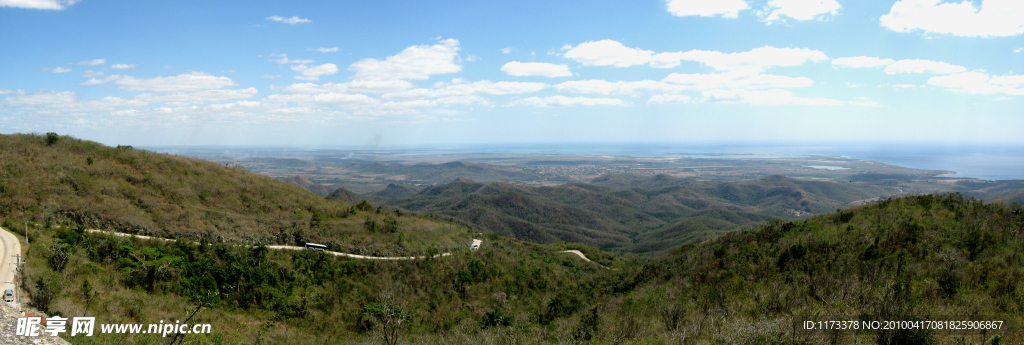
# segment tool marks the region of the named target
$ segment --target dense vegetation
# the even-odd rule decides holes
[[[845,206],[853,201],[877,197],[882,191],[878,186],[840,184],[820,181],[802,181],[776,175],[742,183],[722,182],[717,183],[659,175],[651,177],[638,177],[630,175],[608,175],[596,179],[591,183],[569,183],[555,187],[534,187],[498,182],[484,184],[461,178],[447,184],[428,187],[416,193],[396,186],[372,195],[387,204],[405,209],[456,218],[476,228],[539,243],[552,243],[562,241],[587,244],[606,250],[659,254],[686,243],[704,240],[741,227],[762,224],[774,218],[797,219],[813,213],[824,213]]]
[[[778,220],[680,246],[651,260],[613,254],[580,244],[536,244],[494,234],[474,234],[466,227],[361,203],[346,204],[309,194],[298,188],[216,164],[54,136],[17,135],[0,137],[4,168],[2,225],[9,230],[30,222],[27,268],[22,288],[34,307],[50,314],[95,316],[100,323],[150,323],[175,319],[213,324],[213,335],[186,335],[185,343],[433,343],[437,344],[602,343],[812,344],[817,343],[936,344],[1021,344],[1024,338],[1024,208],[986,203],[957,194],[904,197],[798,220]],[[587,217],[630,211],[615,208],[614,200],[652,200],[643,186],[619,187],[572,185],[546,189],[459,181],[420,192],[457,203],[475,199],[496,200],[518,218],[531,220],[530,210],[546,210],[576,222],[595,222]],[[269,250],[264,243],[292,242],[327,233],[348,249],[372,247],[430,254],[448,250],[452,256],[406,261],[355,260],[312,251]],[[807,331],[800,326],[807,320],[900,321],[925,320],[1003,321],[1002,330],[909,330]],[[779,202],[788,205],[785,190],[798,182],[776,177],[737,186],[706,185],[700,188],[663,186],[655,196],[718,195],[713,201],[780,195]],[[75,343],[167,343],[167,339],[151,335],[72,337]],[[176,236],[179,241],[147,241],[83,231],[91,227]],[[193,213],[153,205],[180,194],[178,205],[194,205],[219,212]],[[187,232],[190,214],[204,223],[237,225],[233,233],[213,225],[207,232]],[[185,193],[190,189],[239,192],[221,196],[224,205]],[[260,206],[289,202],[294,208],[263,214],[237,200]],[[609,208],[583,211],[559,208],[556,200]],[[479,251],[469,251],[464,244],[472,237],[485,240]],[[286,224],[285,239],[260,234]],[[593,262],[587,262],[562,250],[582,250]],[[317,205],[348,215],[315,212]],[[655,219],[638,217],[631,226]]]
[[[421,255],[432,246],[442,250],[468,245],[470,238],[465,230],[456,231],[447,224],[429,218],[405,216],[393,209],[339,202],[312,194],[298,187],[238,168],[186,157],[156,153],[127,146],[110,147],[93,142],[55,135],[14,134],[0,136],[0,215],[12,219],[28,220],[42,227],[58,224],[72,224],[136,234],[172,238],[208,239],[215,242],[226,241],[241,243],[301,244],[306,241],[323,243],[336,250],[369,255]],[[380,225],[393,222],[401,231],[364,231],[368,224]]]

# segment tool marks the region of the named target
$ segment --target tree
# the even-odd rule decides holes
[[[405,305],[396,301],[393,294],[389,293],[382,293],[378,303],[364,305],[362,316],[370,319],[374,326],[375,332],[388,345],[398,344],[400,340],[402,326],[411,321],[411,317],[405,312]]]
[[[54,132],[49,132],[47,133],[46,134],[46,143],[48,146],[54,144],[60,140],[60,138],[58,134]]]

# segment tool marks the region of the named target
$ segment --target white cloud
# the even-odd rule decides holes
[[[935,33],[974,37],[996,37],[1015,36],[1024,33],[1024,1],[1016,0],[996,0],[949,2],[938,0],[900,0],[893,5],[889,13],[880,17],[881,26],[899,32],[907,32],[918,30],[928,33]]]
[[[458,40],[452,39],[441,40],[438,44],[428,46],[424,45],[412,46],[393,56],[389,56],[383,61],[371,58],[363,59],[352,64],[349,69],[356,72],[354,79],[377,80],[424,80],[435,74],[442,74],[459,72],[462,68],[456,62],[460,48]]]
[[[598,41],[590,41],[582,43],[575,47],[569,45],[563,46],[561,50],[568,50],[563,56],[578,62],[586,66],[602,66],[627,67],[635,65],[650,64],[651,67],[668,68],[678,66],[681,53],[662,53],[656,54],[652,51],[626,47],[622,43],[608,39]]]
[[[5,94],[11,94],[16,92],[13,90],[0,88],[0,95]]]
[[[685,52],[670,52],[656,53],[652,51],[626,47],[617,41],[606,39],[607,40],[586,42],[574,47],[567,45],[561,49],[568,51],[563,55],[586,66],[606,66],[625,67],[643,64],[648,64],[652,67],[663,68],[677,67],[683,60],[699,62],[715,69],[727,71],[745,69],[759,70],[774,66],[794,66],[809,62],[827,61],[828,57],[823,52],[804,48],[777,48],[769,46],[753,49],[747,52],[733,53],[724,53],[716,51],[692,50]]]
[[[757,91],[745,90],[711,90],[702,92],[703,102],[716,103],[738,103],[756,105],[843,105],[843,101],[821,98],[804,98],[793,96],[791,92],[787,90],[772,89],[774,90],[761,90]]]
[[[67,73],[72,71],[72,69],[60,67],[50,68],[51,67],[46,67],[42,69],[44,71],[48,71],[54,73]]]
[[[288,18],[283,17],[279,16],[272,16],[264,18],[265,19],[288,24],[292,24],[311,23],[311,20],[304,18],[300,18],[295,16]]]
[[[352,92],[359,93],[386,93],[397,92],[413,88],[413,84],[407,81],[401,80],[379,81],[356,80],[345,83],[327,83],[320,85],[309,83],[297,83],[283,88],[283,92],[308,94],[327,93],[348,93]]]
[[[193,92],[184,92],[153,94],[140,94],[134,98],[147,104],[162,103],[171,106],[184,106],[194,104],[204,104],[227,101],[233,99],[238,99],[251,98],[257,96],[258,92],[256,88],[252,87],[246,89],[232,90],[205,90]]]
[[[429,89],[423,88],[413,89],[401,92],[389,93],[382,95],[382,99],[422,99],[453,96],[461,96],[477,94],[501,95],[531,93],[543,90],[548,84],[532,82],[511,82],[503,81],[499,82],[483,81],[470,82],[462,79],[456,78],[450,83],[436,83],[434,87]]]
[[[572,76],[568,66],[564,64],[556,65],[557,64],[546,63],[526,62],[512,61],[502,66],[501,71],[512,76],[540,76],[552,78],[557,77],[563,77]]]
[[[81,85],[87,85],[85,86],[103,84],[108,82],[120,79],[125,76],[119,75],[113,75],[101,78],[98,76],[81,83]]]
[[[263,76],[263,78],[273,79],[275,78],[279,78],[282,76],[280,75],[272,75],[268,73],[265,73]]]
[[[105,75],[105,73],[101,71],[97,71],[87,70],[81,75],[81,77],[86,78],[91,78],[100,77]]]
[[[473,55],[468,55],[465,59],[465,61],[472,62],[479,61],[480,59],[480,57]]]
[[[684,95],[668,94],[663,95],[655,95],[651,97],[648,101],[649,104],[663,104],[684,103],[688,103],[692,101],[692,97]]]
[[[676,16],[698,16],[707,17],[719,15],[726,18],[734,18],[738,17],[738,12],[749,8],[746,2],[742,0],[667,0],[667,10],[672,14]]]
[[[69,65],[84,65],[93,66],[106,64],[106,60],[101,58],[102,59],[96,59],[87,61],[83,61],[74,63],[69,63]]]
[[[977,72],[967,72],[949,75],[932,77],[926,82],[930,85],[948,88],[952,91],[957,92],[975,94],[997,94],[1024,95],[1024,75],[1018,76],[990,76],[986,74]]]
[[[948,63],[925,60],[909,59],[897,61],[891,64],[884,70],[886,74],[915,73],[930,73],[945,74],[962,72],[966,71],[966,68]]]
[[[317,66],[308,67],[304,64],[300,65],[292,66],[291,69],[301,73],[301,75],[295,76],[295,79],[306,80],[319,80],[321,75],[332,75],[338,72],[338,69],[336,65],[332,63],[328,63]]]
[[[238,84],[226,77],[217,77],[201,72],[191,72],[193,73],[167,77],[144,78],[124,77],[119,79],[115,82],[121,89],[131,91],[174,92],[202,90],[209,89],[218,89],[230,86],[235,86]]]
[[[129,69],[134,68],[138,65],[134,64],[112,64],[110,67],[110,68],[115,69]]]
[[[329,48],[321,47],[314,50],[322,53],[337,52],[339,51],[339,47],[333,47]]]
[[[742,70],[723,73],[701,74],[682,74],[674,73],[665,78],[665,82],[690,90],[731,89],[769,89],[810,87],[815,83],[812,79],[804,77],[793,77],[755,73],[749,70]]]
[[[1020,52],[1024,51],[1024,47],[1023,47],[1016,49],[1012,52],[1017,53],[1022,53]]]
[[[763,17],[766,22],[771,23],[783,21],[782,15],[800,21],[824,18],[826,14],[834,16],[842,6],[834,0],[770,0],[767,4],[763,11],[759,11],[759,15]]]
[[[0,0],[0,7],[8,7],[32,9],[55,10],[62,10],[78,2],[80,0]]]
[[[616,81],[614,82],[602,80],[575,80],[561,83],[555,86],[559,92],[613,95],[623,95],[638,96],[642,94],[667,93],[672,93],[684,90],[681,87],[658,81],[649,80],[637,81]]]
[[[859,56],[853,57],[838,58],[831,61],[834,66],[843,67],[857,68],[876,67],[885,66],[893,63],[895,61],[891,59],[883,59],[875,57]]]
[[[620,99],[610,98],[567,97],[560,95],[546,97],[531,97],[515,100],[504,106],[520,106],[543,107],[559,107],[582,106],[622,106],[630,104]]]
[[[306,64],[315,62],[315,60],[303,59],[289,59],[286,54],[271,54],[272,57],[281,57],[278,59],[270,59],[267,61],[274,62],[280,64]]]
[[[78,101],[78,97],[77,93],[68,91],[57,92],[53,91],[39,91],[28,94],[9,97],[1,101],[7,104],[26,105],[66,104],[73,103]]]
[[[822,51],[803,48],[778,48],[766,46],[746,52],[734,53],[725,53],[714,51],[692,50],[681,54],[680,58],[684,60],[695,61],[719,70],[729,71],[747,69],[759,70],[774,66],[796,66],[808,62],[817,62],[830,60]]]
[[[504,48],[502,48],[501,51],[504,54],[510,54],[512,50],[512,48],[508,47]]]

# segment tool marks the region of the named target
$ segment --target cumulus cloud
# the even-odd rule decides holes
[[[892,64],[895,61],[891,59],[883,59],[875,57],[859,56],[855,57],[838,58],[831,61],[833,65],[839,67],[861,68],[872,67],[878,67]]]
[[[289,59],[287,54],[271,54],[272,57],[279,57],[279,59],[270,59],[267,61],[274,62],[280,64],[306,64],[315,62],[315,60],[303,59]]]
[[[333,47],[329,48],[321,47],[313,50],[323,53],[336,52],[340,51],[339,50],[339,47]]]
[[[317,66],[306,66],[305,64],[292,66],[291,69],[301,73],[294,79],[307,80],[319,80],[320,76],[325,75],[332,75],[338,72],[338,69],[336,65],[332,63],[328,63]]]
[[[504,48],[503,47],[500,51],[504,54],[510,54],[512,50],[512,48],[508,47]]]
[[[1019,53],[1024,52],[1024,47],[1020,47],[1022,48],[1015,49],[1013,52],[1015,53]]]
[[[563,77],[572,76],[568,66],[564,64],[559,65],[548,63],[541,63],[512,61],[502,66],[501,71],[512,76],[540,76],[552,78],[557,77]]]
[[[0,95],[7,94],[11,94],[16,92],[13,90],[0,88]]]
[[[53,68],[49,67],[46,67],[41,70],[46,71],[48,71],[54,73],[67,73],[72,71],[72,70],[68,68],[58,67]]]
[[[311,20],[304,18],[302,18],[295,16],[288,18],[283,17],[279,16],[272,16],[264,18],[265,19],[288,24],[294,24],[311,23]]]
[[[584,106],[622,106],[631,104],[620,99],[609,98],[570,97],[559,95],[547,97],[529,97],[512,101],[504,106],[519,106],[542,107],[561,107]]]
[[[843,105],[843,101],[821,98],[805,98],[793,96],[791,91],[785,90],[773,89],[771,90],[760,90],[756,91],[748,90],[711,90],[702,92],[704,102],[715,103],[736,103],[756,105]]]
[[[897,61],[891,64],[884,70],[886,74],[917,73],[930,73],[945,74],[962,72],[966,71],[966,68],[948,63],[925,60],[911,59],[906,59]]]
[[[561,50],[567,50],[563,55],[564,57],[578,62],[586,66],[603,66],[626,67],[637,65],[648,64],[652,67],[669,68],[679,65],[682,53],[656,53],[652,51],[627,47],[621,43],[609,39],[598,41],[590,41],[582,43],[575,47],[569,45],[563,46]]]
[[[943,87],[955,92],[974,94],[995,94],[1024,95],[1024,75],[1018,76],[990,76],[986,74],[977,72],[967,72],[942,76],[938,76],[930,78],[927,83],[934,86]]]
[[[383,61],[371,58],[363,59],[352,64],[349,69],[355,72],[354,79],[377,80],[424,80],[435,74],[455,73],[461,71],[461,65],[457,64],[459,47],[459,41],[452,39],[445,39],[434,45],[420,45],[408,47],[396,55],[387,57]]]
[[[31,9],[54,10],[62,10],[78,2],[80,0],[0,0],[0,7],[7,7]]]
[[[938,0],[900,0],[893,5],[889,13],[880,17],[880,25],[896,32],[908,32],[918,30],[928,33],[934,33],[973,37],[998,37],[1015,36],[1024,33],[1024,2],[1017,0],[996,0],[949,2]]]
[[[134,68],[138,65],[134,64],[112,64],[110,67],[110,68],[115,69],[129,69]]]
[[[841,5],[834,0],[770,0],[762,11],[758,12],[768,24],[783,21],[783,16],[802,21],[823,18],[827,15],[837,15]]]
[[[69,63],[69,65],[86,65],[91,66],[102,65],[106,64],[106,60],[101,58],[102,59],[97,59],[86,61],[77,62],[73,63]]]
[[[165,77],[145,78],[125,77],[117,79],[115,83],[123,90],[134,91],[173,92],[191,91],[211,89],[218,89],[230,86],[235,86],[238,84],[226,77],[217,77],[201,72],[194,72],[175,76]]]
[[[676,16],[700,16],[704,17],[719,16],[727,18],[737,18],[740,11],[750,8],[744,0],[716,0],[712,1],[702,0],[667,0],[667,10],[672,14]]]

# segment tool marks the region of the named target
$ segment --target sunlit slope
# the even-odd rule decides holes
[[[425,218],[402,216],[392,211],[379,212],[375,207],[360,211],[352,205],[321,197],[296,186],[238,168],[202,160],[123,147],[112,147],[70,137],[14,134],[0,136],[0,162],[4,181],[0,189],[0,214],[9,219],[32,219],[35,223],[83,224],[89,227],[170,238],[205,236],[211,238],[251,243],[292,244],[308,241],[325,243],[338,250],[358,250],[357,254],[373,254],[386,255],[418,250],[425,251],[427,246],[447,247],[464,246],[469,237],[464,229],[457,237],[449,233],[449,227]],[[433,230],[444,231],[445,235],[424,232]],[[429,238],[436,238],[438,243],[427,243]]]

